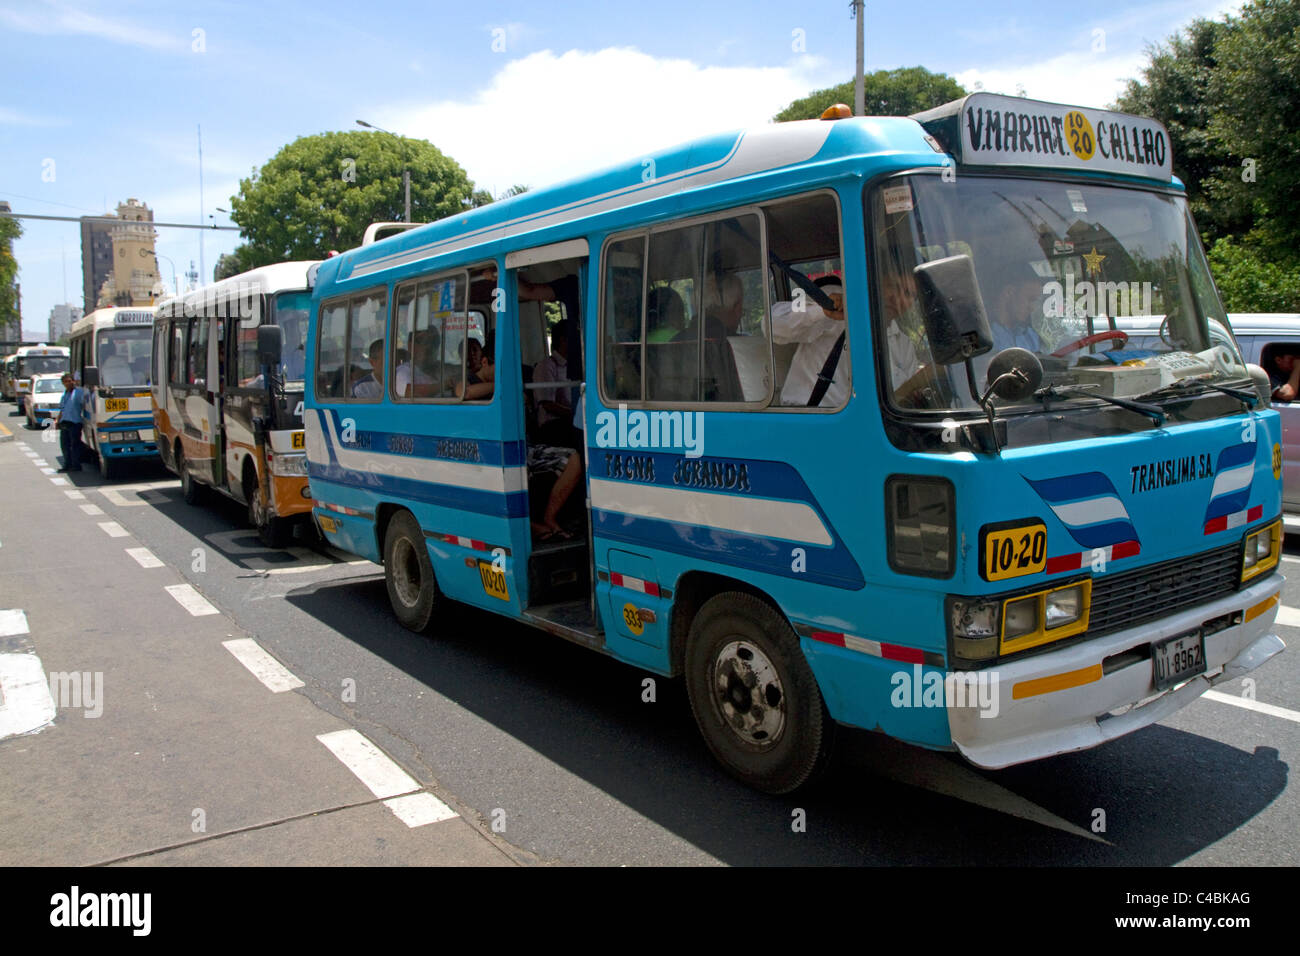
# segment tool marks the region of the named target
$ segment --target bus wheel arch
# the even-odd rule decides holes
[[[255,462],[252,455],[245,456],[241,474],[241,483],[248,507],[248,517],[250,525],[255,529],[262,544],[271,549],[281,549],[288,546],[292,538],[292,522],[288,519],[274,516],[270,512],[270,506],[264,500]]]
[[[415,632],[427,632],[439,602],[439,593],[431,561],[422,528],[412,513],[405,509],[397,509],[385,526],[383,553],[386,585],[394,615],[403,626]]]
[[[732,776],[761,791],[776,794],[790,793],[814,781],[830,762],[835,726],[790,622],[771,602],[751,590],[721,592],[706,599],[690,622],[684,667],[692,713],[710,751]]]
[[[750,594],[772,606],[777,612],[781,613],[775,601],[763,591],[744,581],[723,575],[700,571],[689,572],[678,579],[674,588],[670,624],[670,674],[675,677],[684,674],[687,641],[692,624],[701,607],[711,598],[725,592],[738,592]]]

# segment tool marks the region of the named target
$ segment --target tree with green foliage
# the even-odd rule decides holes
[[[12,328],[14,338],[20,340],[22,336],[18,284],[17,286],[18,266],[13,250],[13,242],[22,235],[22,227],[18,219],[0,215],[0,338],[4,338]]]
[[[1249,0],[1237,15],[1218,21],[1198,19],[1149,53],[1150,61],[1140,80],[1131,80],[1116,106],[1124,111],[1155,117],[1169,129],[1175,174],[1184,182],[1193,212],[1206,243],[1215,280],[1230,312],[1300,311],[1300,129],[1300,0]]]
[[[967,91],[948,75],[933,73],[919,66],[889,70],[879,70],[864,75],[864,97],[866,116],[905,116],[931,109],[967,95]],[[854,104],[854,81],[850,80],[837,86],[816,91],[792,103],[773,118],[779,122],[819,118],[824,110],[837,103]]]
[[[284,261],[322,258],[331,250],[342,251],[360,244],[365,230],[372,222],[401,220],[404,208],[403,169],[410,169],[412,221],[431,222],[459,212],[492,197],[476,195],[473,185],[460,165],[426,141],[381,133],[346,131],[302,137],[283,148],[249,178],[240,182],[240,193],[232,198],[232,217],[246,241],[233,255],[241,270]]]

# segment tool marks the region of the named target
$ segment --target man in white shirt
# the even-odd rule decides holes
[[[551,328],[551,354],[533,367],[533,383],[568,381],[567,362],[569,320],[563,318]],[[568,388],[547,388],[534,390],[534,397],[537,404],[537,422],[540,427],[554,420],[568,421],[572,415]]]

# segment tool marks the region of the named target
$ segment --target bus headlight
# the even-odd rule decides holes
[[[273,475],[280,477],[307,477],[307,464],[305,454],[294,454],[290,455],[274,454],[271,458],[271,471]]]
[[[140,436],[138,431],[123,431],[119,432],[112,432],[107,435],[108,439],[115,442],[138,441]]]
[[[1282,536],[1282,521],[1276,521],[1271,524],[1246,536],[1244,544],[1241,577],[1242,583],[1246,581],[1266,573],[1276,567],[1279,561]]]
[[[1007,599],[1003,611],[1003,627],[1000,653],[1012,653],[1081,633],[1087,629],[1091,579],[1027,595]]]
[[[954,662],[970,664],[997,658],[1002,605],[998,600],[953,598],[949,601],[949,612]]]

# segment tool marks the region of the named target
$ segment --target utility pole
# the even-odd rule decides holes
[[[864,69],[864,27],[865,5],[864,0],[853,0],[852,5],[856,22],[856,55],[855,98],[854,115],[860,117],[865,115]]]
[[[204,225],[203,184],[201,130],[201,124],[197,124],[198,136],[199,185],[200,210],[199,223],[201,229]],[[199,241],[199,275],[206,275],[204,256],[204,247],[203,232],[200,230]]]
[[[361,127],[378,131],[393,137],[397,140],[402,151],[404,168],[402,176],[405,199],[404,208],[404,222],[411,223],[411,202],[410,187],[411,181],[405,137],[399,135],[358,118],[355,123]]]

